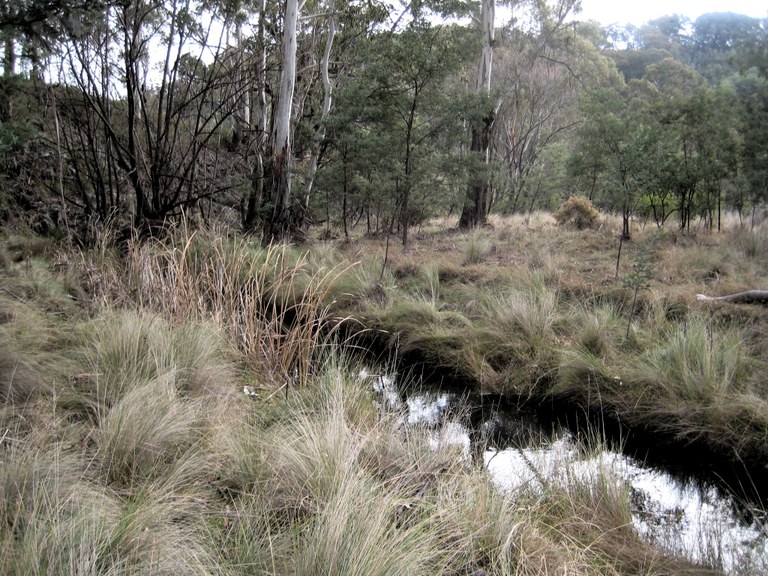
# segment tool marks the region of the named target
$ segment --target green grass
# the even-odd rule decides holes
[[[467,235],[464,244],[464,251],[463,264],[467,265],[480,264],[491,253],[492,246],[487,237],[481,230],[476,230]]]
[[[636,365],[631,378],[643,383],[666,401],[696,404],[704,406],[726,401],[729,395],[743,392],[748,378],[747,363],[742,352],[743,343],[739,332],[732,328],[721,328],[701,318],[690,318],[684,325],[676,326],[663,335],[661,342],[651,347],[637,358]]]

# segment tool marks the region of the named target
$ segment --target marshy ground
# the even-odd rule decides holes
[[[408,366],[452,384],[526,403],[576,406],[639,430],[659,444],[750,472],[758,485],[768,459],[768,311],[760,306],[696,301],[696,293],[716,295],[768,287],[768,228],[728,221],[721,232],[664,230],[636,225],[619,258],[618,223],[606,216],[598,229],[576,230],[558,226],[548,214],[494,220],[492,227],[463,234],[446,221],[432,221],[416,232],[407,250],[381,237],[311,243],[305,247],[261,245],[222,231],[180,229],[161,240],[111,247],[108,236],[88,250],[67,249],[51,241],[5,233],[0,251],[0,459],[0,572],[6,574],[472,574],[719,574],[717,550],[699,566],[644,541],[631,524],[629,490],[605,471],[598,476],[546,483],[546,489],[499,494],[485,472],[448,444],[435,446],[426,430],[403,427],[399,415],[379,411],[371,387],[359,379],[359,346],[399,366]],[[754,574],[756,566],[738,566],[735,573]]]

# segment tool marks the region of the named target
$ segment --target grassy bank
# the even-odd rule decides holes
[[[280,245],[265,249],[221,233],[181,231],[164,242],[78,253],[38,240],[6,236],[1,249],[0,332],[0,515],[0,574],[456,574],[707,574],[712,570],[670,557],[640,539],[631,525],[629,494],[608,468],[592,478],[564,474],[504,496],[456,445],[435,443],[428,430],[402,427],[400,415],[383,413],[341,346],[351,334],[460,377],[471,387],[529,398],[559,395],[611,403],[624,417],[665,424],[676,434],[696,434],[732,445],[739,455],[765,454],[764,317],[760,309],[695,303],[695,292],[765,285],[765,253],[739,232],[694,239],[663,237],[654,254],[654,277],[636,294],[623,283],[640,253],[628,247],[615,279],[615,244],[609,231],[571,233],[538,216],[526,222],[500,221],[493,230],[470,235],[424,229],[409,252],[391,248],[384,263],[384,242],[369,240],[342,246],[318,243],[305,250]]]
[[[673,230],[635,229],[632,242],[620,246],[610,217],[599,230],[576,231],[557,226],[547,215],[533,215],[526,219],[497,220],[493,228],[466,234],[425,229],[408,251],[389,253],[388,273],[357,303],[355,309],[381,345],[391,347],[410,362],[421,362],[444,380],[525,401],[571,403],[587,412],[603,414],[670,446],[691,446],[728,466],[745,467],[764,478],[768,448],[767,309],[760,306],[697,301],[696,294],[720,295],[768,286],[768,229],[747,229],[734,222],[720,233],[701,232],[684,236]],[[362,266],[373,258],[367,242]]]

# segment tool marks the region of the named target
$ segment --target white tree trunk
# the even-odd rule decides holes
[[[483,48],[481,61],[477,76],[476,89],[477,93],[490,93],[492,70],[493,48],[495,40],[495,0],[482,0],[481,15],[481,21],[483,40]]]
[[[265,40],[266,0],[260,0],[260,12],[258,32],[258,41],[259,51],[257,69],[257,86],[256,105],[258,145],[260,150],[266,142],[267,130],[266,84],[267,50]]]
[[[326,133],[326,122],[332,106],[333,92],[334,87],[329,74],[329,64],[336,32],[335,21],[335,0],[329,0],[327,16],[328,35],[321,63],[321,74],[324,91],[324,98],[319,125],[316,132],[306,177],[304,195],[303,208],[307,211],[317,169],[321,145]]]
[[[270,198],[271,210],[271,218],[265,225],[265,233],[268,239],[282,239],[292,234],[294,226],[290,212],[291,192],[291,170],[293,164],[291,134],[291,122],[296,72],[297,28],[300,0],[286,0],[284,19],[282,62],[281,79],[274,120],[272,169]]]
[[[483,41],[482,53],[476,79],[476,92],[487,97],[490,93],[492,70],[493,51],[495,35],[495,0],[481,0],[481,21]],[[487,176],[478,177],[472,173],[468,186],[467,193],[459,223],[459,228],[472,228],[486,223],[487,219],[489,182]],[[476,123],[471,128],[471,151],[482,154],[486,165],[490,160],[490,146],[496,110],[491,108],[482,120],[482,124]]]
[[[251,187],[243,220],[245,230],[253,230],[259,222],[261,206],[263,199],[265,184],[265,151],[267,144],[267,115],[266,92],[266,75],[267,49],[265,41],[266,0],[260,0],[259,9],[259,19],[257,36],[258,54],[256,66],[256,90],[254,101],[256,121],[255,131],[256,135],[255,165],[253,169]]]
[[[286,5],[284,19],[282,66],[279,94],[275,113],[274,138],[276,153],[290,150],[290,125],[296,74],[297,26],[299,0],[286,0]]]

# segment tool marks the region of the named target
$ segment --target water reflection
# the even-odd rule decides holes
[[[768,534],[765,526],[757,517],[746,523],[735,514],[732,506],[715,488],[690,481],[681,481],[661,471],[643,466],[627,456],[606,449],[586,457],[571,434],[564,434],[547,445],[536,447],[511,447],[500,450],[490,450],[485,453],[485,463],[499,489],[510,491],[523,487],[538,489],[542,478],[549,482],[570,482],[574,478],[612,478],[616,483],[629,488],[634,528],[645,538],[668,552],[710,565],[721,567],[728,574],[768,574]]]
[[[680,480],[661,470],[645,466],[626,455],[606,449],[585,451],[579,440],[566,430],[545,430],[531,417],[513,410],[478,410],[468,406],[465,399],[444,391],[418,391],[402,397],[393,377],[363,373],[363,377],[372,381],[383,409],[405,411],[404,421],[413,426],[418,425],[430,428],[433,446],[457,445],[468,459],[472,458],[473,440],[492,447],[482,454],[482,460],[500,490],[510,492],[523,488],[543,489],[542,482],[572,482],[574,478],[610,478],[620,487],[629,490],[633,525],[640,535],[668,552],[717,567],[729,574],[768,574],[768,528],[764,513],[745,519],[735,512],[733,504],[714,487],[690,480]]]

